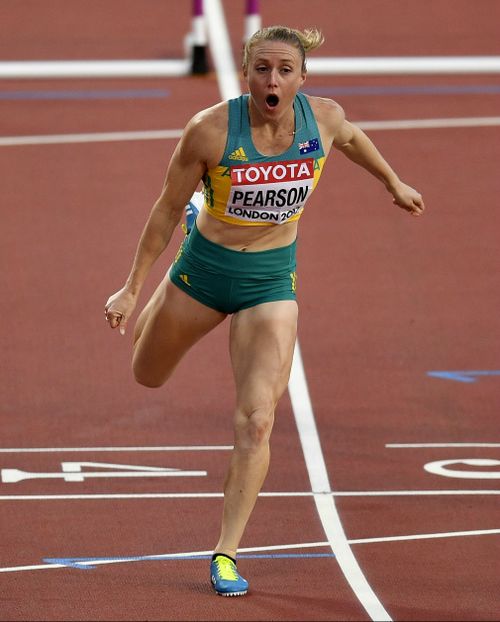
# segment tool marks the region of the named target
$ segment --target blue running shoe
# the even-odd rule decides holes
[[[194,225],[196,219],[203,204],[203,192],[195,192],[188,203],[185,208],[186,218],[186,223],[184,229],[186,236],[190,232]]]
[[[225,556],[221,555],[217,555],[211,564],[211,580],[216,593],[222,596],[242,596],[246,594],[248,590],[248,582],[238,574],[236,565],[232,560]]]

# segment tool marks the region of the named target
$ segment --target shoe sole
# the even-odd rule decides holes
[[[221,596],[226,597],[243,596],[247,594],[247,591],[231,592],[222,592],[215,590],[217,595]]]
[[[213,581],[212,580],[212,585],[217,595],[225,597],[237,596],[241,596],[246,595],[248,590],[231,592],[225,592],[217,590],[215,586],[215,582]]]

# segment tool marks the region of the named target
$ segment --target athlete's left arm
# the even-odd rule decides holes
[[[424,202],[420,193],[410,186],[401,181],[395,172],[381,154],[367,135],[357,126],[347,121],[343,110],[337,103],[330,101],[330,106],[325,106],[326,102],[321,106],[319,111],[322,118],[318,120],[327,127],[332,138],[332,145],[354,162],[367,170],[384,184],[393,197],[393,202],[413,215],[418,216],[422,214],[425,208]]]

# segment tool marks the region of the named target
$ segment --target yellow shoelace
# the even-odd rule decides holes
[[[215,559],[215,563],[219,572],[221,579],[226,580],[233,581],[237,581],[239,577],[237,573],[235,564],[231,560],[226,557],[219,556]]]

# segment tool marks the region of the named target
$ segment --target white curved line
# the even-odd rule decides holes
[[[358,599],[373,620],[390,622],[391,618],[377,597],[363,573],[352,551],[346,536],[335,504],[333,495],[319,495],[315,494],[314,499],[323,527],[331,548],[347,580]],[[289,384],[289,392],[313,493],[331,490],[329,479],[322,451],[308,390],[299,345],[297,341],[294,354]]]

